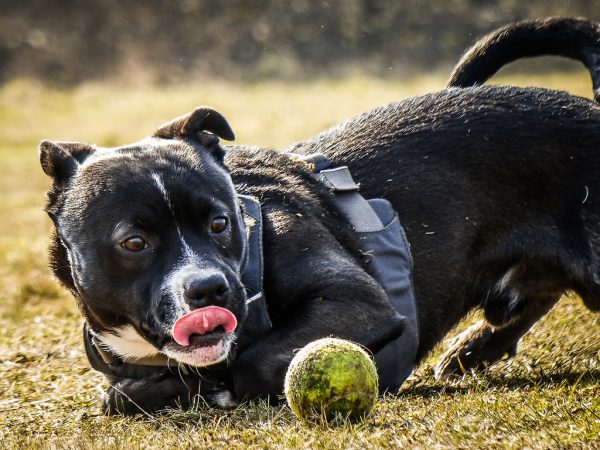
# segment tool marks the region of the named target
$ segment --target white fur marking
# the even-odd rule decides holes
[[[112,149],[95,148],[95,151],[91,155],[86,158],[80,166],[82,169],[94,164],[98,162],[110,159],[133,159],[131,155],[118,152]]]
[[[237,404],[231,392],[227,390],[223,390],[225,391],[220,391],[215,394],[211,395],[211,399],[221,408],[231,408],[237,406]]]
[[[178,225],[176,223],[176,226],[177,232],[183,247],[185,255],[186,256],[188,260],[194,260],[196,259],[196,255],[189,245],[187,243],[184,238]]]
[[[519,293],[514,289],[511,290],[511,295],[512,297],[508,304],[508,308],[510,312],[519,302],[520,298],[520,297]]]
[[[509,269],[499,281],[496,286],[497,291],[500,292],[504,291],[512,280],[516,272],[516,266],[514,266]]]
[[[230,353],[231,347],[235,340],[233,333],[229,333],[224,336],[221,342],[211,347],[205,347],[203,351],[198,352],[180,351],[179,349],[175,349],[167,343],[163,349],[163,353],[170,358],[193,367],[204,367],[216,364],[225,360],[226,360]]]
[[[163,197],[170,211],[173,212],[171,202],[168,193],[162,180],[159,174],[155,172],[151,172],[151,176],[154,181],[156,186]]]
[[[169,294],[173,301],[170,305],[171,309],[168,315],[170,319],[161,325],[163,332],[170,334],[176,320],[192,311],[188,303],[184,301],[183,285],[187,277],[191,275],[197,274],[201,267],[197,261],[189,257],[189,255],[185,255],[182,259],[180,259],[167,276],[162,286],[162,291]]]
[[[184,251],[185,255],[189,258],[193,258],[195,255],[191,248],[187,243],[184,238],[174,213],[168,192],[165,186],[163,181],[158,173],[152,171],[151,176],[164,199],[173,217],[177,233],[182,244]]]
[[[129,358],[136,359],[153,356],[159,353],[158,349],[148,342],[137,332],[133,326],[128,325],[116,329],[111,332],[104,332],[96,335],[101,345],[107,349],[123,358]]]

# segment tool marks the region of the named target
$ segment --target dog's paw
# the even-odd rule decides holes
[[[143,399],[138,392],[139,388],[144,385],[138,380],[124,379],[110,386],[103,396],[103,403],[102,408],[105,415],[123,415],[130,416],[138,414],[145,414],[151,412]]]
[[[480,321],[467,329],[456,337],[451,343],[450,347],[434,370],[434,378],[439,381],[444,381],[462,376],[473,371],[481,371],[507,356],[512,357],[516,355],[517,343],[511,343],[507,348],[502,339],[497,339],[496,330],[485,321]]]
[[[109,387],[103,398],[103,410],[106,415],[125,415],[129,416],[141,414],[146,415],[169,409],[184,409],[208,407],[214,407],[222,409],[230,409],[237,406],[232,392],[224,383],[192,377],[187,378],[158,376],[139,379],[121,379]]]
[[[209,406],[221,409],[230,409],[235,408],[238,404],[235,399],[235,396],[232,391],[228,390],[221,390],[201,395],[206,402]]]

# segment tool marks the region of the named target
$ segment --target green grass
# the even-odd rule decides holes
[[[88,367],[80,340],[81,319],[73,300],[48,274],[46,251],[50,223],[42,210],[48,181],[39,167],[35,150],[40,139],[82,140],[103,145],[126,143],[151,133],[157,125],[202,103],[214,106],[230,120],[240,143],[279,147],[304,138],[368,108],[401,98],[440,89],[445,79],[434,75],[398,82],[361,78],[334,81],[324,80],[302,83],[269,83],[238,85],[199,80],[188,85],[166,88],[112,84],[90,84],[68,91],[52,90],[29,81],[15,81],[0,88],[0,447],[5,448],[179,448],[194,447],[259,448],[276,447],[390,448],[546,448],[551,447],[600,448],[600,318],[586,310],[576,297],[566,298],[534,328],[521,345],[519,357],[490,369],[486,375],[470,376],[454,383],[439,383],[432,380],[431,370],[444,345],[429,357],[405,385],[400,396],[381,399],[369,419],[359,424],[340,423],[334,426],[306,426],[294,418],[287,407],[255,403],[226,412],[200,408],[191,412],[174,412],[160,417],[108,418],[101,415],[99,393],[105,386],[103,378]],[[505,82],[553,87],[588,96],[592,89],[586,75],[556,75],[499,79]]]

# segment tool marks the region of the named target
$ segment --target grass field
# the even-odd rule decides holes
[[[397,396],[381,399],[370,418],[359,424],[342,423],[335,426],[306,426],[297,421],[286,407],[255,403],[226,412],[203,408],[190,412],[174,412],[160,417],[108,418],[101,415],[99,393],[105,386],[103,378],[87,366],[80,339],[81,318],[71,297],[53,281],[47,268],[46,250],[50,223],[42,209],[48,181],[39,167],[35,149],[40,139],[82,140],[103,145],[114,145],[138,139],[152,132],[158,124],[204,103],[215,107],[229,119],[240,143],[273,146],[285,145],[306,137],[370,107],[441,88],[444,77],[432,76],[398,82],[359,78],[345,80],[239,85],[201,81],[171,88],[92,83],[69,91],[53,90],[28,81],[14,81],[0,88],[0,448],[335,448],[600,448],[600,317],[587,311],[576,297],[567,297],[527,335],[516,358],[489,370],[487,374],[468,377],[452,383],[434,382],[430,372],[443,345],[423,363]],[[500,78],[496,81],[565,89],[589,97],[592,86],[585,75],[555,75],[539,77]]]

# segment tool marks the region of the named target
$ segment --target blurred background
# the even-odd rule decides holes
[[[198,76],[217,77],[227,80],[259,81],[267,79],[305,79],[324,76],[373,75],[379,77],[411,76],[421,72],[447,71],[463,51],[479,36],[511,21],[560,14],[600,19],[600,0],[296,0],[288,2],[275,0],[146,0],[142,1],[122,0],[3,0],[0,21],[0,82],[23,76],[59,86],[68,86],[88,80],[120,78],[134,82],[171,83]],[[569,69],[560,59],[530,66],[530,71]]]
[[[99,385],[105,387],[103,378],[88,366],[81,343],[81,316],[71,295],[59,286],[48,270],[47,250],[52,223],[43,210],[50,181],[41,170],[36,149],[40,140],[83,141],[107,147],[136,141],[152,133],[158,125],[203,104],[213,106],[228,119],[240,144],[285,148],[372,107],[442,89],[453,66],[465,50],[483,34],[517,20],[564,14],[600,20],[600,0],[292,0],[226,0],[0,0],[0,448],[157,448],[204,445],[206,423],[222,424],[220,412],[203,422],[194,417],[182,440],[182,428],[173,423],[172,445],[164,441],[169,422],[106,420],[100,415]],[[597,330],[600,319],[584,309],[576,298],[566,299],[527,337],[509,371],[497,367],[489,390],[480,378],[473,378],[452,389],[433,381],[430,368],[444,348],[432,354],[406,388],[408,394],[399,401],[382,403],[375,425],[352,430],[381,439],[374,447],[391,445],[430,448],[446,442],[447,448],[526,448],[581,447],[598,448],[600,341],[591,339],[589,330]],[[512,64],[489,82],[559,89],[589,97],[593,94],[589,74],[580,63],[557,58],[537,58]],[[258,436],[289,436],[290,447],[297,447],[308,430],[280,422],[281,410],[249,409],[247,431]],[[204,447],[232,446],[217,432]],[[354,443],[346,445],[329,429],[325,432],[340,447],[370,447]],[[400,426],[405,445],[392,436]]]

